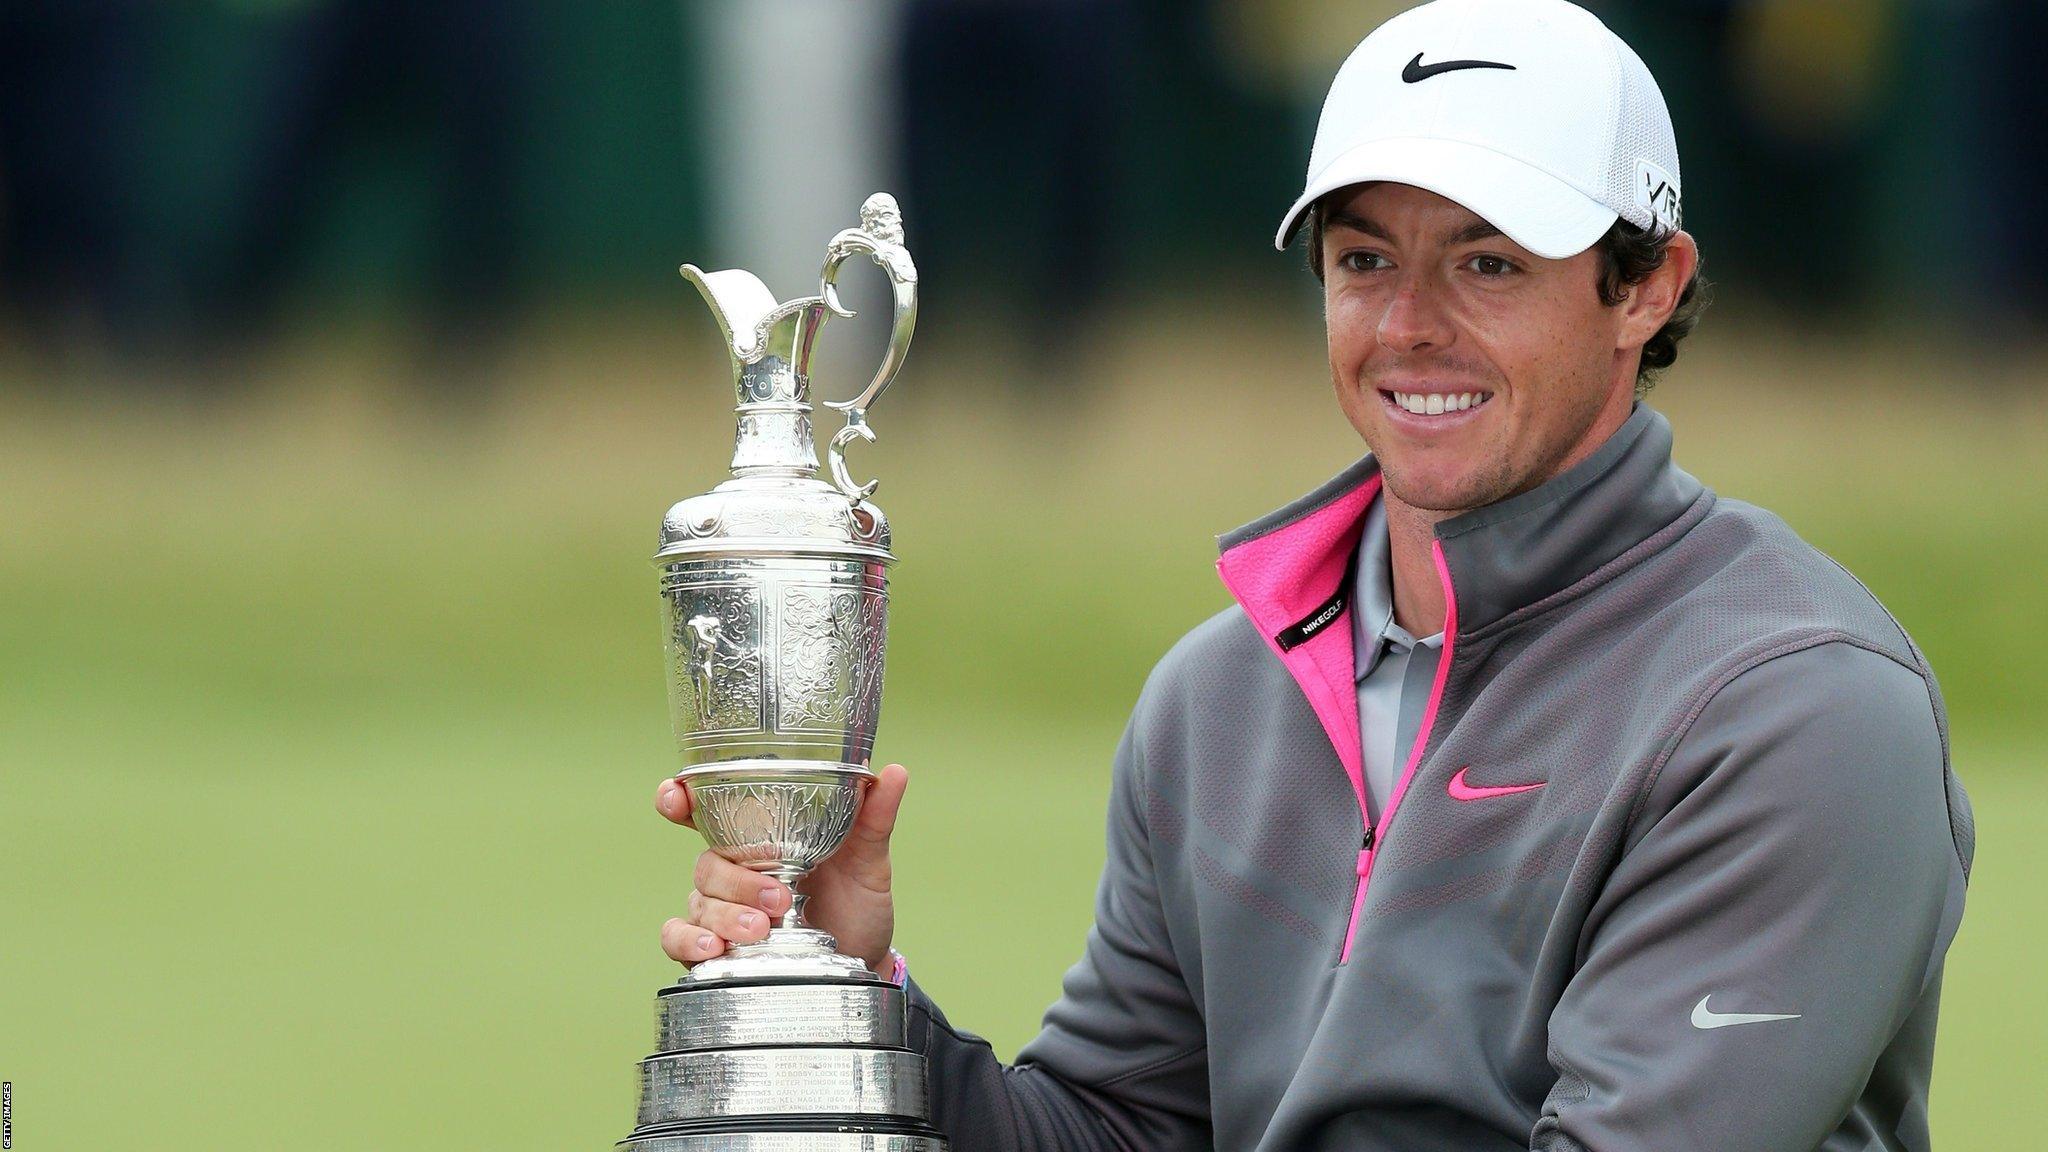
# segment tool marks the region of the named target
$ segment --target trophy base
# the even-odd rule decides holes
[[[658,1051],[639,1063],[639,1103],[634,1131],[617,1146],[620,1152],[948,1152],[948,1142],[931,1124],[927,1064],[908,1044],[908,997],[903,989],[867,974],[857,980],[775,977],[694,982],[687,977],[660,991]]]
[[[794,979],[884,982],[861,961],[835,951],[836,941],[829,933],[802,927],[773,929],[764,941],[730,945],[724,955],[694,965],[683,978],[682,983],[692,985],[741,979]]]
[[[718,1049],[650,1056],[640,1063],[641,1088],[636,1130],[690,1123],[775,1130],[790,1121],[820,1118],[895,1125],[922,1123],[930,1112],[924,1059],[915,1052],[898,1049],[801,1046],[776,1048]]]
[[[906,993],[892,984],[869,981],[768,980],[671,985],[659,994],[658,1054],[690,1053],[716,1049],[784,1048],[808,1045],[908,1049]]]
[[[703,1129],[693,1125],[639,1132],[616,1146],[617,1152],[948,1152],[948,1144],[942,1135],[925,1125],[909,1125],[898,1129],[884,1128],[849,1118],[842,1123],[825,1117],[762,1129],[734,1128]]]

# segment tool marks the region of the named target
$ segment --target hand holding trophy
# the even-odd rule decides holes
[[[875,973],[895,976],[892,838],[910,775],[900,764],[880,768],[867,791],[845,843],[805,877],[806,921],[834,935],[840,952],[864,961]],[[685,965],[695,965],[723,954],[728,945],[762,940],[789,907],[792,893],[778,881],[726,859],[708,847],[697,857],[690,898],[682,913],[664,922],[659,936],[665,953]],[[673,823],[695,827],[688,789],[675,778],[663,778],[654,795],[654,808]]]
[[[749,271],[682,269],[710,304],[726,337],[738,399],[733,478],[668,510],[657,547],[671,710],[693,822],[719,857],[780,881],[795,895],[763,940],[732,944],[661,992],[657,1052],[643,1061],[638,1124],[621,1148],[646,1152],[943,1152],[947,1143],[930,1126],[926,1068],[908,1047],[905,994],[806,922],[799,881],[847,840],[875,774],[869,766],[879,715],[887,613],[886,565],[893,561],[887,519],[869,500],[877,485],[852,480],[842,454],[853,439],[874,440],[866,415],[900,368],[915,325],[917,280],[893,198],[877,193],[861,207],[861,227],[843,231],[829,243],[818,294],[782,303]],[[847,423],[826,446],[831,483],[818,478],[807,371],[818,333],[830,315],[849,316],[834,287],[842,264],[865,253],[888,274],[894,292],[894,322],[883,364],[858,397],[827,405],[845,413]]]

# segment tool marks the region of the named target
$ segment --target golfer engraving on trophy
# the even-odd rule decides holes
[[[697,828],[718,854],[792,886],[842,845],[863,802],[880,708],[891,537],[886,517],[869,499],[877,484],[853,481],[843,455],[850,441],[875,439],[865,417],[902,365],[916,321],[917,279],[894,198],[878,192],[860,208],[860,224],[829,241],[816,294],[781,303],[750,271],[681,269],[710,306],[726,339],[738,401],[731,479],[668,510],[657,551],[672,719]],[[639,1152],[943,1152],[947,1143],[930,1125],[925,1063],[906,1043],[906,995],[806,923],[800,893],[767,937],[697,965],[660,995],[658,1051],[643,1061],[637,1127],[620,1147]],[[807,373],[817,338],[830,316],[850,317],[834,286],[844,263],[860,254],[882,267],[893,288],[893,327],[881,367],[858,397],[828,404],[846,419],[825,447],[830,480],[819,477]]]

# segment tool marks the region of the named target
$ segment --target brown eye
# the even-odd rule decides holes
[[[1478,255],[1469,262],[1482,276],[1493,277],[1504,276],[1516,270],[1513,264],[1501,257],[1488,255]]]
[[[1382,258],[1377,253],[1354,251],[1345,253],[1337,259],[1339,266],[1350,272],[1366,272],[1378,270],[1384,263]]]

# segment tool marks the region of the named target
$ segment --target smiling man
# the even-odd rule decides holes
[[[1719,498],[1673,464],[1670,425],[1641,400],[1695,321],[1701,302],[1696,243],[1682,229],[1678,154],[1662,96],[1642,61],[1594,17],[1562,0],[1442,0],[1391,19],[1360,45],[1332,83],[1302,193],[1279,229],[1282,248],[1302,231],[1324,292],[1332,386],[1370,454],[1319,490],[1223,539],[1219,571],[1238,603],[1178,643],[1148,681],[1116,758],[1106,864],[1092,932],[1040,1034],[1008,1068],[910,984],[939,1124],[959,1149],[1743,1150],[1927,1148],[1926,1106],[1943,957],[1958,927],[1974,838],[1967,802],[1948,766],[1946,723],[1932,671],[1910,639],[1861,584],[1764,510]],[[888,841],[907,778],[893,765],[882,774],[846,847],[814,875],[813,919],[896,980]],[[664,926],[669,954],[691,963],[763,934],[788,892],[707,852],[687,916]],[[656,798],[664,815],[688,822],[688,797],[671,781]]]

